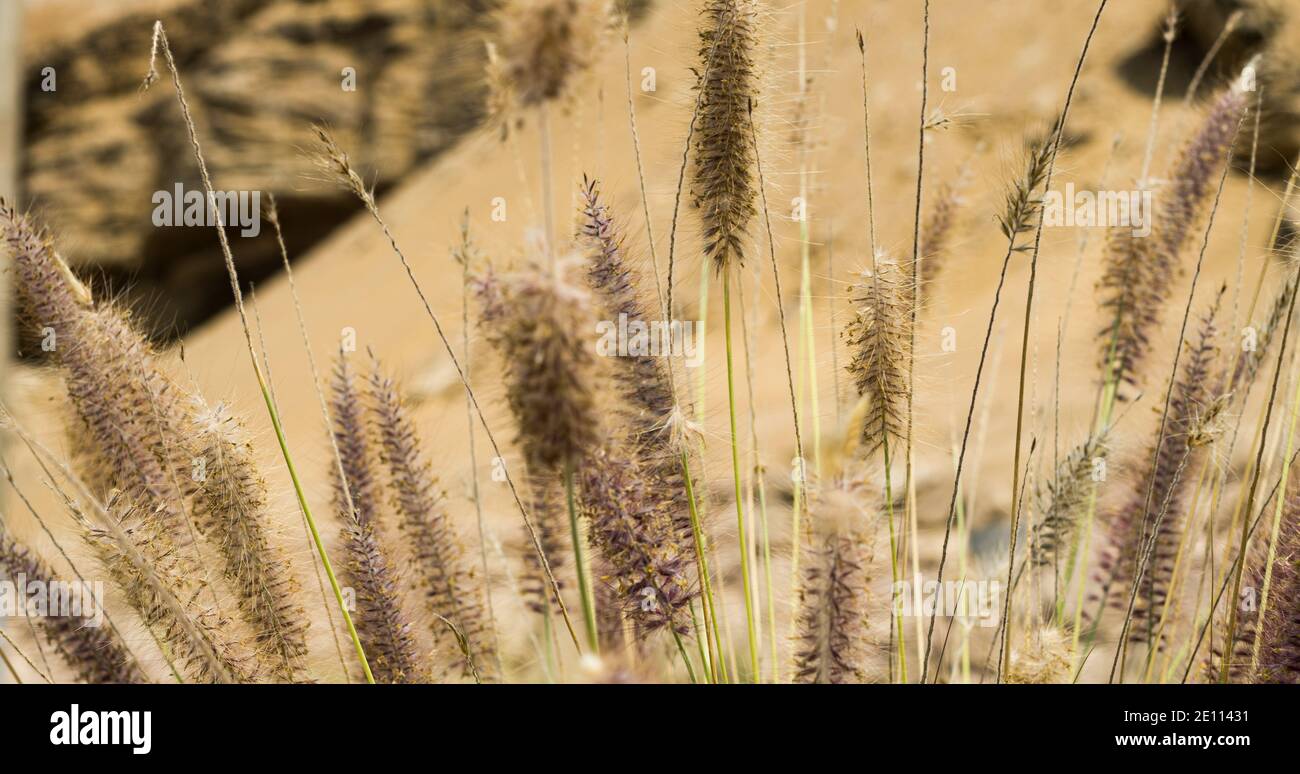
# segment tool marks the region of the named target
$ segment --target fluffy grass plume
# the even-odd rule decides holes
[[[614,592],[613,598],[626,618],[634,622],[639,636],[668,627],[683,635],[691,631],[690,603],[698,594],[689,573],[695,559],[682,551],[672,529],[671,517],[655,494],[656,480],[643,474],[634,460],[602,451],[589,457],[581,472],[581,496],[584,513],[589,518],[591,542],[608,569],[604,577],[596,578]]]
[[[680,424],[666,359],[648,353],[615,358],[613,376],[620,412],[624,418],[630,455],[643,462],[644,473],[656,479],[648,494],[669,510],[673,529],[678,536],[679,551],[692,557],[695,550],[691,520],[680,463],[680,439],[674,435]],[[592,245],[586,277],[609,320],[617,325],[621,316],[626,315],[629,325],[638,321],[647,325],[655,320],[641,296],[639,274],[630,264],[623,237],[608,206],[602,201],[598,181],[584,181],[581,233]]]
[[[1275,558],[1269,583],[1268,605],[1262,617],[1257,607],[1242,611],[1242,621],[1237,643],[1231,650],[1232,663],[1229,672],[1237,682],[1300,684],[1300,464],[1293,463],[1289,471],[1285,502],[1276,545],[1272,547]],[[1265,539],[1258,547],[1249,570],[1250,586],[1260,593],[1265,586],[1266,567],[1270,552]]]
[[[1194,135],[1188,140],[1167,175],[1168,183],[1154,194],[1155,210],[1146,215],[1153,220],[1150,236],[1136,237],[1131,230],[1112,229],[1106,246],[1103,274],[1099,282],[1100,305],[1110,313],[1114,323],[1101,331],[1103,365],[1111,382],[1136,384],[1150,347],[1150,336],[1159,324],[1162,310],[1181,270],[1181,256],[1204,218],[1216,190],[1219,169],[1227,162],[1248,101],[1243,79],[1224,91],[1214,102]]]
[[[459,631],[469,652],[462,671],[467,677],[476,671],[480,680],[495,681],[494,622],[489,619],[483,593],[484,579],[477,578],[474,566],[465,559],[463,547],[447,509],[446,495],[440,488],[413,421],[407,410],[396,382],[384,373],[379,361],[372,359],[372,367],[368,376],[367,397],[378,441],[379,455],[386,471],[393,506],[400,516],[402,528],[413,555],[414,569],[430,613],[434,615],[431,625],[436,638],[442,640],[447,633],[447,621]]]
[[[1003,676],[1004,683],[1017,684],[1057,684],[1070,682],[1074,653],[1070,634],[1055,626],[1027,627],[1011,650],[1009,668]]]
[[[903,437],[908,390],[908,364],[910,356],[909,317],[910,280],[903,275],[898,264],[882,255],[876,257],[873,268],[862,273],[852,289],[850,298],[855,310],[854,318],[846,325],[843,336],[851,353],[847,368],[862,402],[854,417],[857,436],[863,452],[870,455],[886,443],[895,449]]]
[[[347,489],[353,506],[349,512],[343,483],[335,471],[335,503],[343,524],[342,541],[345,558],[343,575],[356,595],[355,626],[360,637],[376,681],[382,683],[424,682],[426,673],[418,652],[413,628],[402,606],[402,587],[397,569],[380,538],[377,521],[382,501],[380,486],[373,472],[371,451],[358,386],[345,353],[340,352],[331,384],[330,407],[334,434],[342,460]]]
[[[73,426],[86,429],[86,456],[98,460],[91,478],[124,490],[135,501],[148,505],[149,518],[159,518],[175,541],[184,545],[192,539],[185,504],[193,489],[189,476],[191,461],[186,442],[185,407],[187,399],[159,367],[154,351],[121,311],[110,305],[97,305],[87,288],[75,278],[48,238],[14,210],[0,203],[0,226],[12,256],[12,274],[24,327],[42,338],[42,348],[61,369],[75,417]]]
[[[1224,406],[1217,360],[1217,302],[1201,319],[1197,339],[1189,344],[1171,394],[1162,437],[1140,458],[1143,472],[1108,519],[1107,543],[1098,564],[1103,591],[1109,589],[1109,603],[1122,609],[1128,599],[1142,553],[1150,550],[1133,614],[1132,640],[1143,641],[1148,637],[1147,624],[1165,602],[1185,515],[1185,496],[1193,477],[1190,473],[1215,437],[1218,415]]]
[[[272,544],[269,536],[266,485],[254,462],[253,449],[240,422],[220,404],[212,407],[199,404],[193,420],[194,459],[202,463],[194,511],[199,528],[217,545],[223,560],[224,576],[237,598],[241,616],[254,631],[258,648],[278,681],[299,681],[305,678],[307,617],[298,600],[299,587],[284,551]]]
[[[703,228],[704,254],[720,273],[733,262],[743,263],[743,242],[748,224],[756,213],[755,159],[751,140],[750,113],[757,95],[758,79],[754,57],[758,41],[759,14],[756,0],[704,0],[700,28],[699,96],[692,191],[699,205]]]
[[[98,556],[108,574],[121,589],[142,620],[183,666],[188,680],[204,683],[252,683],[258,678],[258,667],[254,656],[234,632],[232,623],[206,602],[209,597],[199,569],[188,554],[178,551],[167,538],[159,519],[133,504],[124,496],[111,498],[105,510],[116,523],[111,526],[94,524],[78,514],[86,528],[87,540]]]
[[[574,464],[598,444],[600,423],[593,391],[595,356],[590,346],[591,304],[588,292],[570,283],[564,275],[573,262],[565,259],[553,270],[532,264],[519,274],[500,278],[488,273],[477,282],[489,339],[500,354],[505,369],[506,397],[518,429],[517,440],[533,475],[557,472],[567,464]]]
[[[796,683],[860,683],[867,682],[870,650],[867,625],[871,610],[868,593],[874,547],[873,513],[864,486],[843,477],[830,486],[819,488],[809,503],[809,517],[813,526],[805,531],[799,582],[796,595],[796,615],[793,648],[792,681]]]
[[[589,66],[596,54],[602,34],[611,21],[607,0],[509,0],[496,15],[500,41],[494,46],[501,57],[499,72],[503,79],[497,86],[507,88],[521,106],[528,107],[560,98],[572,84],[574,76]]]
[[[28,611],[41,635],[80,680],[92,684],[149,682],[136,660],[128,652],[111,626],[90,626],[81,618],[49,614],[35,615]],[[51,567],[31,551],[15,540],[0,526],[0,571],[13,584],[35,583],[47,588],[60,580]],[[89,592],[83,598],[83,608],[88,616],[94,612],[85,605],[95,605]]]
[[[1030,542],[1031,556],[1034,564],[1040,566],[1055,562],[1070,550],[1079,521],[1097,484],[1094,478],[1094,467],[1097,461],[1103,459],[1107,453],[1106,440],[1107,433],[1104,431],[1091,435],[1071,451],[1067,458],[1059,464],[1054,477],[1047,480],[1038,495],[1038,515]]]

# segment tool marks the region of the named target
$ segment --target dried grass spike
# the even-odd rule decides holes
[[[872,270],[864,271],[851,291],[851,301],[856,309],[854,318],[846,325],[843,335],[852,355],[847,369],[854,381],[858,394],[865,404],[859,433],[864,453],[871,454],[887,443],[896,448],[902,437],[908,390],[908,365],[911,347],[909,334],[910,318],[908,313],[909,283],[901,274],[898,264],[879,255]]]
[[[475,575],[473,565],[465,560],[461,543],[447,510],[446,495],[441,490],[395,381],[384,374],[378,361],[372,355],[372,367],[368,378],[367,397],[379,445],[379,456],[387,471],[393,503],[409,542],[425,599],[434,618],[431,624],[436,639],[442,640],[450,622],[464,639],[464,647],[469,651],[462,672],[469,677],[476,670],[481,681],[495,681],[494,622],[489,620],[481,582]]]
[[[194,417],[194,455],[202,464],[195,513],[200,529],[217,545],[224,562],[224,576],[237,597],[240,613],[255,633],[257,647],[277,680],[295,682],[305,679],[308,619],[297,599],[299,588],[285,553],[269,541],[266,485],[253,459],[253,451],[238,420],[221,403],[212,408],[198,402]]]
[[[704,254],[719,272],[744,261],[743,240],[749,223],[756,213],[755,161],[750,132],[751,111],[757,96],[758,80],[754,58],[758,42],[759,11],[755,0],[706,0],[703,5],[700,38],[699,94],[695,145],[693,193],[699,204],[703,228]]]
[[[82,618],[50,614],[37,616],[36,626],[46,640],[82,681],[93,684],[120,683],[148,683],[148,679],[111,627],[89,624]],[[49,566],[32,552],[19,544],[0,528],[0,567],[11,582],[20,585],[35,583],[49,589],[55,583],[63,583]],[[88,598],[91,605],[101,604],[103,600],[95,600],[93,593],[83,585],[81,589],[81,602],[87,617],[103,612],[84,609]]]

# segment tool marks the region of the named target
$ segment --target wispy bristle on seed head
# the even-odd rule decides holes
[[[755,0],[704,0],[700,32],[700,55],[695,145],[693,193],[699,205],[703,228],[704,254],[719,272],[743,262],[745,230],[756,213],[755,199],[757,191],[751,121],[758,85],[755,58],[758,41],[758,9]]]
[[[854,318],[845,326],[843,336],[852,354],[847,369],[865,406],[859,431],[863,453],[872,454],[885,443],[892,444],[902,438],[904,415],[908,392],[908,366],[911,350],[909,303],[909,283],[903,276],[897,263],[882,256],[877,256],[873,269],[863,271],[850,294],[855,310]]]

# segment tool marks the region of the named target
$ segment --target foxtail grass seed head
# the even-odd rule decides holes
[[[633,459],[603,451],[589,457],[581,472],[581,507],[590,524],[590,539],[608,571],[596,581],[609,587],[623,615],[636,624],[638,637],[668,627],[680,634],[691,633],[690,604],[698,595],[689,572],[695,557],[682,551],[673,528],[671,515],[653,492],[656,482],[644,474]]]
[[[908,364],[911,352],[909,301],[909,282],[903,277],[898,264],[882,255],[876,258],[873,269],[863,271],[852,289],[850,299],[855,311],[853,319],[846,325],[843,335],[850,352],[850,361],[847,367],[859,396],[865,403],[859,428],[863,454],[872,454],[887,442],[894,448],[903,435],[908,389]]]
[[[253,631],[257,647],[278,681],[295,682],[305,678],[308,619],[297,599],[300,587],[293,576],[287,554],[271,541],[266,484],[255,464],[252,447],[240,422],[221,404],[210,407],[197,400],[193,422],[193,451],[201,473],[194,509],[199,528],[217,545],[223,560],[223,573],[238,602],[240,615]]]
[[[594,330],[589,293],[569,282],[564,275],[573,262],[565,259],[553,270],[534,265],[500,283],[488,278],[478,283],[490,340],[501,355],[505,371],[507,401],[516,420],[519,441],[532,474],[561,471],[566,464],[575,464],[598,444],[601,434],[594,390],[596,364],[590,332]]]
[[[86,527],[86,537],[109,575],[157,638],[175,655],[184,668],[190,681],[205,683],[255,682],[259,676],[256,659],[238,636],[231,623],[206,601],[210,598],[203,581],[203,573],[188,553],[176,550],[166,536],[157,518],[144,512],[119,493],[114,493],[106,507],[109,517],[116,521],[113,525],[93,525],[83,516],[77,516]]]
[[[74,277],[49,240],[26,218],[7,207],[0,207],[0,225],[13,260],[13,276],[25,328],[43,337],[42,348],[61,369],[75,417],[71,426],[88,430],[83,454],[95,460],[92,478],[128,492],[136,501],[145,504],[150,517],[161,519],[173,539],[183,546],[191,541],[186,501],[193,494],[185,422],[187,398],[164,372],[151,345],[134,329],[126,313],[109,304],[97,305],[84,285]],[[112,481],[101,481],[107,471]]]
[[[1002,678],[1006,684],[1057,684],[1070,682],[1072,666],[1074,662],[1074,652],[1071,635],[1067,631],[1055,626],[1026,627],[1011,648],[1009,668]]]
[[[1261,596],[1263,592],[1270,553],[1273,561],[1266,608],[1257,597],[1256,605],[1242,608],[1237,641],[1230,650],[1230,676],[1238,682],[1300,684],[1300,464],[1292,463],[1289,473],[1283,512],[1280,520],[1276,545],[1269,545],[1271,534],[1257,544],[1247,575],[1249,585]]]
[[[1021,241],[1024,235],[1033,229],[1042,210],[1041,188],[1044,184],[1059,139],[1060,123],[1058,119],[1042,139],[1030,142],[1027,149],[1024,172],[1012,185],[1007,194],[1003,213],[998,218],[1002,232],[1014,249],[1023,251],[1029,247]]]
[[[1159,324],[1168,294],[1182,272],[1182,256],[1206,215],[1214,197],[1222,165],[1227,163],[1248,103],[1247,81],[1244,75],[1213,102],[1194,135],[1187,142],[1168,173],[1166,186],[1155,194],[1157,203],[1151,235],[1142,238],[1125,229],[1113,229],[1109,236],[1099,288],[1101,306],[1110,313],[1111,322],[1099,332],[1104,368],[1112,380],[1135,385],[1150,349],[1150,339]]]
[[[929,207],[920,237],[920,252],[923,257],[921,265],[921,280],[925,285],[934,282],[942,270],[948,251],[948,246],[956,217],[962,203],[960,192],[963,180],[943,182]],[[910,276],[910,270],[905,272]]]
[[[703,229],[703,253],[720,273],[734,263],[743,264],[745,231],[756,212],[756,186],[751,121],[758,88],[755,55],[759,41],[759,15],[756,0],[704,0],[700,25],[700,54],[693,182],[692,192],[699,206]]]
[[[1109,516],[1107,545],[1098,563],[1100,587],[1110,590],[1110,603],[1121,609],[1126,608],[1140,555],[1152,547],[1134,609],[1130,637],[1137,642],[1147,641],[1150,617],[1158,614],[1167,596],[1186,515],[1185,497],[1195,478],[1193,472],[1218,433],[1219,419],[1226,403],[1220,388],[1224,378],[1219,374],[1216,319],[1219,304],[1218,299],[1199,321],[1197,339],[1188,343],[1169,400],[1161,434],[1159,421],[1155,427],[1159,445],[1141,453],[1140,464],[1144,473],[1134,481],[1121,506]]]
[[[375,475],[368,428],[363,418],[363,406],[356,380],[345,352],[340,351],[332,380],[330,402],[332,428],[342,464],[342,479],[335,470],[335,503],[343,525],[341,538],[345,560],[342,575],[357,597],[354,623],[375,680],[382,683],[426,682],[427,674],[419,657],[414,629],[403,607],[403,588],[398,571],[389,551],[381,540],[378,521],[382,505],[381,484]]]
[[[81,589],[80,603],[85,617],[73,616],[64,611],[50,609],[36,619],[36,626],[45,640],[82,682],[93,684],[124,683],[149,683],[139,664],[126,648],[115,629],[101,620],[97,625],[89,620],[104,613],[94,608],[104,604],[104,600],[95,598],[89,582],[76,587]],[[0,577],[14,584],[34,584],[47,589],[65,581],[58,578],[52,568],[34,553],[16,541],[0,525]]]
[[[1098,482],[1099,467],[1105,465],[1107,431],[1103,430],[1090,436],[1079,445],[1060,463],[1054,476],[1046,481],[1038,496],[1038,514],[1030,541],[1031,558],[1035,565],[1055,564],[1070,551],[1076,530]]]
[[[865,487],[856,476],[843,476],[832,484],[814,490],[807,516],[812,526],[804,532],[799,584],[796,593],[796,615],[793,648],[792,681],[796,683],[861,683],[867,681],[871,643],[866,626],[872,610],[868,594],[874,550],[876,514]]]
[[[592,63],[602,36],[613,22],[607,0],[509,0],[497,14],[499,38],[496,48],[501,58],[500,72],[509,91],[520,106],[525,108],[561,98],[572,85],[575,77]]]
[[[627,428],[628,454],[644,462],[642,473],[657,480],[647,490],[670,512],[682,553],[693,556],[695,551],[689,506],[680,460],[682,446],[676,437],[685,416],[675,399],[666,359],[649,353],[616,358],[612,375],[618,398],[617,403]],[[602,200],[597,180],[583,180],[580,232],[590,245],[586,277],[609,323],[616,325],[640,323],[650,324],[654,319],[643,299],[640,278],[630,262],[624,238],[609,208]]]
[[[465,559],[464,551],[449,512],[446,494],[442,491],[396,382],[385,374],[378,360],[373,357],[366,387],[366,398],[394,509],[401,515],[401,526],[412,555],[413,563],[430,614],[432,631],[439,642],[452,632],[449,623],[460,636],[456,650],[465,650],[462,673],[486,682],[495,680],[494,622],[489,618],[483,594],[483,581],[476,577],[474,566]]]

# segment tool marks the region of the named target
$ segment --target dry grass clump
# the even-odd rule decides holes
[[[1264,268],[1248,309],[1235,291],[1231,323],[1220,309],[1228,285],[1206,306],[1197,292],[1231,157],[1252,103],[1246,77],[1214,96],[1158,184],[1150,237],[1115,227],[1107,235],[1097,296],[1105,318],[1098,372],[1054,375],[1096,387],[1095,409],[1083,422],[1062,412],[1059,383],[1047,390],[1045,327],[1057,312],[1033,307],[1035,283],[1054,269],[1044,253],[1070,240],[1043,236],[1043,213],[1066,137],[1089,137],[1071,119],[1069,96],[1049,130],[1033,140],[997,214],[1005,249],[960,439],[951,437],[953,472],[933,463],[941,424],[917,409],[920,286],[941,279],[961,239],[964,175],[929,192],[925,134],[948,120],[921,107],[912,253],[901,263],[875,250],[876,213],[868,213],[872,253],[845,293],[822,234],[801,221],[799,337],[791,349],[781,280],[787,247],[772,224],[754,113],[764,58],[784,48],[761,36],[758,0],[701,0],[693,111],[682,145],[664,285],[639,264],[640,246],[597,181],[583,177],[569,239],[557,238],[549,105],[573,93],[577,75],[591,65],[608,8],[595,0],[518,0],[501,11],[491,59],[499,108],[537,110],[545,239],[507,272],[495,268],[461,242],[464,339],[454,348],[376,198],[339,143],[318,125],[314,163],[361,202],[405,271],[463,387],[472,432],[486,436],[494,478],[507,484],[534,551],[502,557],[480,514],[479,562],[468,559],[463,503],[445,491],[434,448],[395,379],[376,360],[359,376],[342,346],[327,386],[317,386],[331,461],[337,578],[292,458],[242,301],[241,285],[225,231],[219,235],[253,368],[314,550],[339,604],[338,674],[387,683],[528,680],[848,683],[954,679],[1059,684],[1087,677],[1089,653],[1114,647],[1111,680],[1187,680],[1209,655],[1207,680],[1300,681],[1300,477],[1281,454],[1276,425],[1290,425],[1297,265]],[[25,330],[66,385],[71,468],[45,472],[116,590],[156,643],[141,662],[115,627],[89,629],[55,615],[38,617],[31,630],[84,682],[142,682],[167,676],[194,682],[314,681],[307,601],[272,519],[273,491],[239,417],[183,391],[122,309],[94,298],[31,219],[0,203],[0,222]],[[688,191],[702,221],[700,317],[720,274],[728,425],[733,485],[724,490],[704,466],[714,436],[685,430],[722,424],[707,399],[722,362],[682,382],[668,352],[597,350],[601,320],[626,331],[674,314],[677,214]],[[961,478],[969,447],[996,449],[1007,430],[975,415],[1012,392],[979,395],[1005,289],[1027,275],[1013,457],[979,461],[980,471],[1008,469],[1009,491]],[[1004,598],[997,631],[974,632],[970,611],[936,597],[934,614],[883,605],[875,592],[879,531],[888,528],[893,603],[930,594],[927,495],[933,481],[953,484],[937,578],[941,591],[950,548],[960,583],[993,583]],[[824,455],[819,303],[833,314],[847,300],[853,313],[841,333],[857,406],[835,417],[846,446]],[[499,445],[477,395],[480,370],[467,366],[476,332],[491,345],[515,443]],[[1153,428],[1132,429],[1117,404],[1138,397],[1149,364],[1172,359]],[[756,385],[773,377],[789,385],[793,438],[770,438]],[[488,570],[528,609],[520,643],[498,641]],[[1200,246],[1175,348],[1161,352],[1156,335],[1189,256]],[[18,542],[0,525],[0,571],[55,580],[52,567]],[[803,81],[794,122],[802,193],[806,193],[813,110]],[[772,271],[756,286],[739,270],[756,247],[750,227],[761,214]],[[212,186],[161,25],[153,39],[168,61],[206,190]],[[1126,481],[1110,487],[1100,465],[1149,431],[1155,436],[1128,458]],[[746,307],[750,294],[779,320],[784,369],[766,361],[765,308]],[[1243,567],[1262,604],[1236,618],[1235,603]],[[1232,352],[1239,320],[1261,319],[1253,349]],[[1273,376],[1258,427],[1248,393],[1263,373]],[[825,245],[829,299],[816,289],[815,244]],[[1242,488],[1233,443],[1252,458]],[[734,532],[708,517],[735,508]],[[814,472],[804,459],[803,428],[811,430]],[[1061,350],[1071,343],[1064,313],[1055,332]],[[749,437],[739,431],[738,405],[749,409]],[[733,356],[738,319],[746,358]],[[344,630],[354,640],[355,660],[339,643]],[[867,207],[874,211],[868,139]],[[585,642],[567,610],[582,610]],[[52,460],[22,435],[43,468]],[[629,114],[636,112],[627,54]],[[996,514],[1010,509],[1009,535]],[[510,477],[516,454],[526,475]],[[1280,273],[1286,286],[1262,292]],[[1007,543],[986,540],[990,524]],[[792,617],[777,613],[793,597]]]

